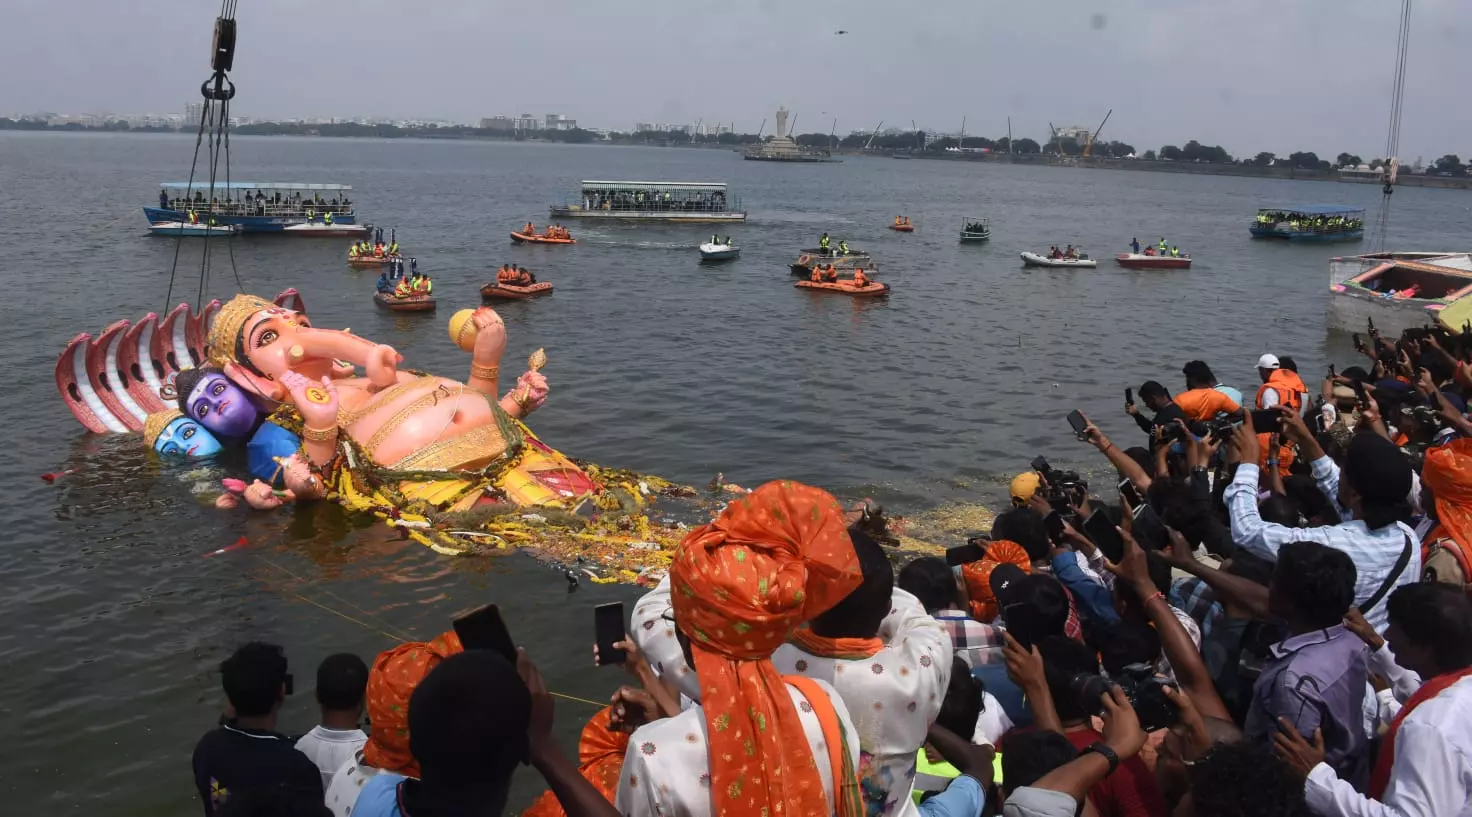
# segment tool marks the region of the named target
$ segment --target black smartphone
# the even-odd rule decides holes
[[[1363,382],[1359,381],[1352,381],[1352,387],[1356,394],[1357,403],[1360,409],[1363,410],[1369,407],[1369,398]]]
[[[945,555],[947,565],[953,567],[962,565],[981,560],[985,555],[985,549],[978,544],[970,543],[964,545],[947,549]]]
[[[1328,369],[1328,379],[1332,380],[1337,378],[1337,372],[1336,368],[1333,364],[1329,364]]]
[[[1054,510],[1044,517],[1044,521],[1049,539],[1056,544],[1061,544],[1064,534],[1065,526],[1065,522],[1061,514],[1058,511]]]
[[[1075,409],[1067,415],[1067,419],[1075,434],[1081,440],[1087,439],[1087,435],[1086,430],[1089,425],[1087,419],[1083,416],[1081,412]]]
[[[1137,511],[1145,504],[1143,498],[1139,493],[1135,485],[1129,478],[1120,480],[1118,484],[1118,491],[1128,502],[1131,508]]]
[[[1030,466],[1033,470],[1041,474],[1045,475],[1049,473],[1051,469],[1049,464],[1043,456],[1039,455],[1031,461]]]
[[[1281,431],[1283,416],[1278,410],[1270,409],[1255,410],[1251,411],[1251,420],[1254,433],[1277,433]]]
[[[1368,332],[1372,335],[1376,334],[1377,330],[1374,324],[1373,317],[1371,316],[1367,316],[1367,322]]]
[[[1133,388],[1125,388],[1125,403],[1127,407],[1131,407],[1135,405],[1133,397]]]
[[[598,651],[598,666],[622,664],[626,659],[625,650],[613,646],[625,639],[627,628],[623,602],[613,602],[596,606],[594,610],[595,640]]]
[[[1142,507],[1133,519],[1132,534],[1136,540],[1144,549],[1162,551],[1168,549],[1170,541],[1169,536],[1164,524],[1152,507],[1147,505]]]
[[[1122,560],[1124,551],[1124,540],[1114,524],[1103,510],[1097,510],[1084,522],[1084,531],[1108,560],[1117,564]]]
[[[1025,649],[1030,649],[1036,643],[1050,635],[1042,630],[1033,605],[1025,603],[1016,603],[1003,608],[1001,612],[1006,631]]]
[[[453,620],[453,627],[465,649],[485,649],[497,652],[514,664],[516,660],[516,648],[497,606],[493,604],[488,604]]]
[[[1365,353],[1366,349],[1360,336],[1358,333],[1353,333],[1352,338],[1353,344],[1356,351],[1361,353]]]

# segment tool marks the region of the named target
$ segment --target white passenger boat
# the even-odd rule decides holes
[[[1019,254],[1025,266],[1033,266],[1063,268],[1093,268],[1097,267],[1097,261],[1081,254],[1076,258],[1051,258],[1031,252],[1024,251]]]
[[[583,181],[577,200],[549,206],[552,219],[590,218],[653,222],[743,222],[747,216],[738,197],[729,196],[725,183],[615,181]]]
[[[739,257],[740,249],[733,244],[719,244],[707,242],[699,246],[702,261],[717,261],[733,259]]]
[[[292,225],[283,228],[282,232],[291,235],[311,237],[335,237],[358,236],[366,235],[369,231],[370,227],[363,225],[334,223],[329,225],[319,221],[310,223]]]

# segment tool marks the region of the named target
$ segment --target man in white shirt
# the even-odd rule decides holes
[[[367,740],[367,735],[359,728],[364,706],[364,697],[368,676],[368,668],[361,658],[348,652],[329,656],[317,668],[315,695],[321,710],[321,722],[294,744],[321,770],[325,790],[330,786],[333,776]]]
[[[867,814],[873,817],[915,813],[910,793],[920,747],[944,700],[952,667],[952,644],[941,624],[927,613],[915,595],[894,587],[894,572],[881,545],[862,532],[849,531],[863,572],[863,584],[831,609],[812,620],[774,653],[772,660],[779,673],[802,675],[832,684],[842,698],[856,726],[861,750],[858,774]]]
[[[1356,563],[1356,605],[1377,631],[1384,631],[1387,621],[1383,600],[1397,587],[1415,582],[1421,573],[1419,541],[1413,529],[1398,520],[1408,509],[1405,501],[1412,487],[1412,468],[1408,459],[1391,441],[1372,433],[1358,433],[1346,449],[1344,473],[1323,451],[1297,414],[1284,410],[1283,430],[1298,443],[1300,454],[1311,462],[1312,473],[1321,491],[1336,502],[1343,522],[1337,525],[1307,528],[1291,528],[1263,521],[1258,510],[1259,443],[1249,424],[1238,428],[1232,439],[1239,466],[1234,479],[1224,492],[1233,540],[1241,547],[1274,561],[1281,546],[1289,542],[1312,541],[1343,551]]]
[[[1472,603],[1459,587],[1436,583],[1423,583],[1397,589],[1387,602],[1390,624],[1386,636],[1398,663],[1428,679],[1400,710],[1382,744],[1367,794],[1357,792],[1322,761],[1322,741],[1315,734],[1310,741],[1288,729],[1277,740],[1279,753],[1307,775],[1306,799],[1313,812],[1328,817],[1452,817],[1472,815]]]

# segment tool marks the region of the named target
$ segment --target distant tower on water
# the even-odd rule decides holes
[[[776,135],[780,137],[789,135],[787,131],[788,110],[784,107],[779,107],[776,113]]]

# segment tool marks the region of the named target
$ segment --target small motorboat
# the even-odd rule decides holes
[[[311,222],[283,227],[282,232],[291,235],[309,237],[322,237],[326,238],[367,235],[370,228],[364,225],[333,223],[329,224],[321,222]]]
[[[985,242],[991,238],[991,232],[988,218],[971,218],[964,221],[959,240],[964,243]]]
[[[871,266],[872,258],[867,252],[850,250],[849,253],[841,255],[832,250],[825,252],[819,249],[806,249],[800,251],[800,255],[790,267],[791,274],[806,277],[811,274],[814,264],[821,263],[825,265],[831,264],[837,269],[848,269]]]
[[[483,286],[480,291],[482,298],[486,300],[516,300],[525,299],[553,293],[553,285],[548,282],[538,282],[525,286],[521,286],[497,282],[492,282]]]
[[[401,254],[390,255],[386,254],[381,256],[365,253],[366,254],[352,255],[348,255],[348,263],[352,266],[361,267],[388,265],[403,258]]]
[[[893,223],[889,224],[889,229],[898,232],[909,233],[914,231],[914,227],[910,222],[906,221],[905,222]]]
[[[213,225],[175,221],[151,223],[149,227],[150,234],[172,237],[204,237],[208,236],[217,237],[229,236],[240,231],[240,227],[236,225]]]
[[[1116,255],[1116,263],[1122,267],[1136,269],[1185,269],[1191,267],[1191,257],[1187,255],[1176,256],[1135,253],[1123,253]]]
[[[1030,252],[1024,251],[1020,254],[1025,266],[1053,267],[1058,268],[1094,268],[1098,265],[1096,260],[1090,259],[1087,255],[1081,254],[1075,258],[1053,258]]]
[[[871,281],[863,287],[856,287],[851,280],[841,280],[836,282],[824,282],[800,281],[795,283],[796,288],[837,293],[857,297],[874,297],[890,294],[890,289],[889,285],[875,281]]]
[[[738,257],[740,252],[740,248],[732,244],[719,244],[707,242],[701,244],[699,248],[702,261],[721,261],[734,259]]]
[[[560,238],[536,234],[529,234],[521,232],[513,231],[510,235],[513,242],[518,243],[564,244],[575,244],[576,240],[570,237],[566,238]]]
[[[399,298],[389,293],[378,292],[373,296],[376,304],[392,311],[403,312],[423,312],[434,311],[436,307],[436,301],[433,296],[420,294],[404,298]]]

